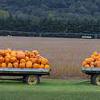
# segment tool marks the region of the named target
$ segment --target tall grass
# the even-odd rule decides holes
[[[51,77],[54,78],[60,78],[77,77],[85,77],[81,72],[80,68],[81,66],[81,62],[87,57],[94,51],[100,51],[100,40],[80,39],[76,39],[58,38],[43,38],[25,37],[0,37],[0,48],[4,48],[21,49],[29,49],[27,50],[35,49],[39,50],[42,55],[47,57],[49,59],[52,70],[51,73]]]

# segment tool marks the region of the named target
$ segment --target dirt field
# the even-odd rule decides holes
[[[52,68],[51,77],[54,78],[60,78],[77,77],[82,77],[85,76],[81,73],[80,68],[82,60],[84,60],[84,58],[89,56],[93,51],[100,51],[100,40],[81,39],[76,39],[58,38],[44,38],[26,37],[0,37],[0,48],[4,48],[21,49],[35,49],[39,50],[42,55],[47,57],[50,61],[51,66]]]

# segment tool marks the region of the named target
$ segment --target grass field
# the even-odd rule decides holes
[[[76,81],[72,80],[53,80],[50,79],[46,80],[42,80],[41,84],[36,86],[30,86],[23,83],[15,82],[7,81],[9,82],[0,81],[0,100],[99,100],[100,98],[100,88],[99,86],[95,86],[91,85],[88,81],[74,80]]]
[[[39,50],[42,55],[47,57],[49,60],[52,68],[51,77],[54,78],[61,78],[76,77],[84,77],[80,70],[81,63],[84,59],[85,58],[89,56],[92,52],[96,50],[96,51],[100,51],[100,40],[92,39],[77,39],[59,38],[45,38],[27,37],[0,37],[0,48],[4,48],[21,49],[29,49],[27,50],[35,49]]]

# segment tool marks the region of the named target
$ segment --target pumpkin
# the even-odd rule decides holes
[[[83,67],[87,67],[87,68],[91,66],[88,64],[87,64]]]
[[[0,63],[4,62],[4,59],[1,55],[0,58]]]
[[[7,54],[6,52],[5,57],[9,57],[10,59],[11,56],[8,52]]]
[[[32,52],[26,50],[25,53],[26,56],[29,57],[30,57],[30,53]]]
[[[31,60],[30,59],[30,58],[26,56],[25,59],[27,61]]]
[[[35,56],[35,55],[32,51],[30,54],[30,58],[34,58]]]
[[[90,64],[91,67],[94,67],[95,65],[94,61],[93,63],[92,61]]]
[[[22,51],[17,51],[17,55],[16,55],[18,59],[24,59],[25,57],[25,53]]]
[[[13,52],[12,51],[12,50],[8,48],[7,50],[4,50],[5,54]]]
[[[6,63],[10,62],[10,58],[6,56],[4,59],[4,60]]]
[[[40,63],[42,62],[42,58],[38,58],[37,61],[37,63],[41,64]]]
[[[19,65],[18,62],[14,62],[13,65],[14,68],[18,68]]]
[[[40,53],[36,50],[31,51],[36,55],[38,55]]]
[[[86,61],[83,61],[82,64],[83,68],[87,63]]]
[[[45,66],[46,69],[49,69],[50,67],[47,63]]]
[[[93,54],[94,56],[98,56],[98,52],[94,51]]]
[[[16,57],[11,57],[10,60],[10,62],[15,62],[17,60]]]
[[[88,63],[90,63],[94,61],[94,59],[92,58],[87,58],[84,60]]]
[[[43,65],[48,64],[48,60],[46,58],[42,58],[41,60],[41,64],[45,64]]]
[[[5,51],[4,50],[0,50],[0,54],[1,56],[5,56]]]
[[[25,64],[26,63],[22,62],[19,64],[19,68],[25,68]]]
[[[26,62],[25,59],[20,59],[21,64],[22,63],[25,63]]]
[[[43,57],[39,55],[41,54],[39,54],[35,56],[37,57],[35,58],[39,58],[38,59]]]
[[[11,53],[12,50],[9,48],[7,50],[8,53]]]
[[[40,68],[40,65],[36,63],[34,63],[32,67],[35,68]]]
[[[8,63],[7,67],[10,68],[14,67],[13,66],[13,64],[12,63]]]
[[[41,64],[40,67],[41,68],[45,68],[45,65]]]
[[[27,61],[26,64],[26,68],[32,68],[32,62],[31,61]]]
[[[11,51],[11,56],[16,57],[16,51]]]
[[[36,63],[37,62],[37,58],[30,58],[30,60],[32,63]]]
[[[2,63],[0,63],[0,67],[2,67]]]
[[[1,66],[2,68],[6,68],[7,64],[6,66],[6,63],[2,63]]]
[[[96,67],[100,67],[100,61],[95,61],[95,65]]]

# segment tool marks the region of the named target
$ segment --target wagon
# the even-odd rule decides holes
[[[26,83],[31,85],[34,84],[39,84],[40,82],[40,77],[44,75],[49,75],[50,73],[50,69],[44,69],[40,68],[42,69],[37,69],[23,68],[24,69],[18,68],[0,68],[0,80],[21,80]],[[13,76],[12,78],[8,77],[10,78],[4,78],[4,76]]]
[[[98,85],[100,85],[100,68],[93,67],[89,68],[83,67],[81,69],[83,73],[84,73],[90,76],[90,78],[91,84]]]

